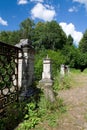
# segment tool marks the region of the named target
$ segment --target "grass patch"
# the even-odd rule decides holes
[[[80,69],[76,69],[72,68],[70,70],[71,73],[77,74],[81,73]]]
[[[53,87],[54,91],[62,90],[65,89],[63,90],[67,89],[70,89],[71,87],[71,75],[69,74],[70,75],[66,75],[63,77],[60,76],[59,71],[55,77],[54,82],[54,83]]]
[[[66,107],[63,103],[63,100],[61,99],[56,99],[56,101],[52,103],[46,100],[43,94],[41,98],[41,99],[38,105],[39,105],[39,113],[41,117],[41,121],[40,124],[37,125],[35,129],[36,130],[41,130],[42,127],[43,129],[44,130],[45,130],[44,125],[45,123],[47,126],[48,127],[54,127],[58,126],[58,123],[60,118],[62,114],[66,112]]]
[[[84,69],[83,73],[86,74],[87,74],[87,68],[85,69]]]
[[[54,127],[58,126],[58,122],[60,117],[61,117],[62,114],[66,112],[66,107],[63,103],[63,100],[61,99],[56,99],[56,101],[52,103],[50,101],[46,100],[43,94],[42,94],[40,98],[40,100],[37,105],[37,108],[34,104],[30,103],[32,104],[28,104],[28,112],[26,116],[25,114],[25,118],[23,122],[19,124],[19,126],[14,130],[27,130],[31,129],[36,130],[45,130],[44,126],[43,128],[44,123],[46,123],[46,125],[50,127]]]

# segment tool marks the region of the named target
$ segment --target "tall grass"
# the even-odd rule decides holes
[[[70,89],[71,87],[71,75],[70,74],[66,74],[62,77],[58,71],[57,74],[54,79],[54,83],[53,87],[54,91],[56,91],[66,89]]]

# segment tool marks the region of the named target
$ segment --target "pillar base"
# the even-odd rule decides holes
[[[39,81],[39,84],[46,84],[44,85],[48,86],[46,85],[51,86],[53,85],[53,80],[49,79],[43,79]]]
[[[43,79],[39,81],[39,85],[43,91],[46,99],[50,101],[50,102],[54,102],[55,100],[55,98],[54,93],[52,88],[53,82],[53,80],[49,79]]]

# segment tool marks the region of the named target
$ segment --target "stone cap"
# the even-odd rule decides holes
[[[31,48],[33,48],[32,43],[29,39],[21,39],[19,43],[14,46],[16,46],[20,48],[26,47]]]
[[[51,60],[48,56],[48,55],[42,60]]]

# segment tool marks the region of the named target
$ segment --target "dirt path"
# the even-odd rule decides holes
[[[87,121],[85,117],[86,114],[87,116],[87,75],[79,75],[76,77],[74,77],[75,85],[80,85],[78,86],[77,86],[69,90],[60,91],[59,93],[59,97],[62,97],[64,101],[64,102],[67,106],[67,110],[68,109],[66,114],[62,117],[59,123],[59,125],[58,130],[87,130]]]

